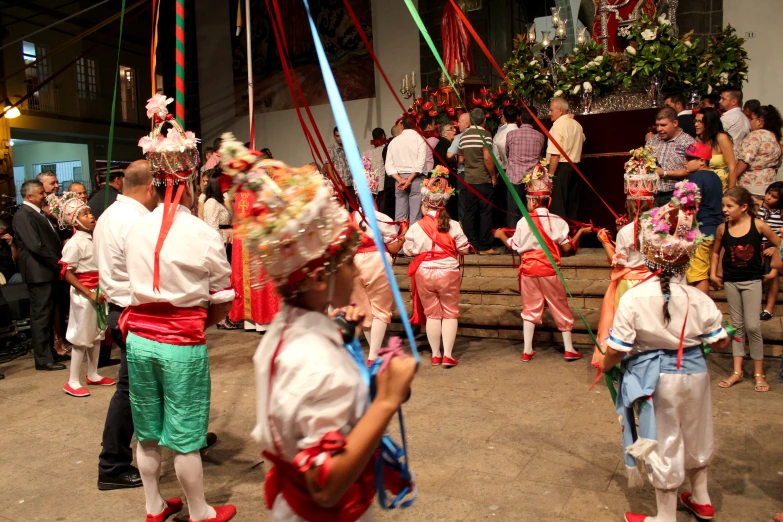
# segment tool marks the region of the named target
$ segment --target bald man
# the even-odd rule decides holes
[[[109,406],[103,435],[102,450],[99,459],[98,488],[104,490],[138,487],[143,486],[138,470],[131,464],[133,456],[130,444],[134,429],[130,405],[127,359],[125,346],[118,325],[118,319],[124,308],[130,305],[130,290],[125,257],[125,245],[128,232],[133,224],[156,208],[158,197],[152,182],[149,164],[145,159],[134,162],[125,170],[123,191],[98,219],[93,238],[95,255],[98,262],[100,286],[109,303],[109,329],[114,343],[120,347],[121,353],[120,370],[115,392]],[[104,197],[101,191],[99,197]]]

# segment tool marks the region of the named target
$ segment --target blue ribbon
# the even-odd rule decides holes
[[[320,66],[331,106],[338,130],[342,139],[346,157],[364,214],[365,220],[372,230],[374,241],[380,253],[386,252],[386,248],[381,235],[375,213],[375,207],[369,187],[364,174],[364,169],[359,150],[347,113],[313,19],[308,0],[303,0],[308,17]],[[392,292],[410,347],[411,352],[418,366],[421,359],[416,346],[414,335],[404,303],[391,266],[385,256],[381,255],[386,275],[389,281]]]

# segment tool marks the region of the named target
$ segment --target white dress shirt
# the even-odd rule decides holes
[[[562,245],[568,243],[569,233],[569,228],[567,223],[560,217],[550,213],[546,208],[538,208],[534,211],[539,215],[543,231],[550,237],[555,244]],[[508,240],[507,246],[521,254],[528,251],[541,250],[541,246],[531,231],[529,226],[526,220],[522,217],[517,224],[513,237]]]
[[[232,301],[236,295],[230,284],[231,268],[227,260],[223,240],[219,233],[204,222],[191,214],[189,209],[179,204],[174,220],[160,253],[160,292],[153,291],[154,254],[163,218],[163,207],[161,203],[154,211],[138,219],[128,233],[126,245],[127,272],[130,283],[131,305],[159,302],[169,303],[177,307],[207,306]]]
[[[734,151],[736,156],[739,145],[751,131],[750,121],[745,115],[740,108],[736,107],[724,113],[721,117],[721,122],[725,131],[729,134],[733,141]]]
[[[422,136],[412,129],[404,129],[402,133],[391,141],[388,147],[385,168],[387,176],[402,173],[424,173],[426,165],[427,153],[428,148]]]
[[[98,266],[100,286],[102,291],[110,303],[123,308],[130,305],[130,285],[127,271],[125,246],[129,230],[142,216],[149,214],[149,210],[139,202],[129,197],[119,194],[116,201],[106,209],[97,222],[93,237],[93,245]]]
[[[403,248],[405,255],[409,256],[413,256],[433,250],[432,240],[423,230],[418,222],[410,227],[405,236]],[[461,227],[457,221],[450,220],[450,225],[449,234],[454,238],[456,245],[458,251],[468,248],[469,242]],[[420,266],[422,268],[443,268],[447,269],[459,267],[458,259],[449,257],[444,259],[423,261]],[[436,211],[429,211],[427,215],[436,216]],[[440,252],[443,250],[435,244],[434,250]]]
[[[615,255],[612,261],[613,266],[622,266],[628,268],[635,268],[645,266],[645,259],[641,252],[634,247],[634,223],[632,222],[623,227],[617,234]]]
[[[505,170],[507,166],[506,145],[506,140],[508,132],[518,129],[518,125],[515,123],[508,123],[499,128],[492,141],[493,152]]]

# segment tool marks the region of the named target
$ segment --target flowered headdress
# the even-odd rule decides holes
[[[551,196],[553,185],[553,178],[550,176],[548,168],[549,162],[546,158],[542,158],[536,165],[533,170],[522,179],[522,183],[526,185],[526,196],[530,198],[538,198]]]
[[[631,158],[625,163],[624,186],[624,190],[628,199],[653,199],[658,192],[659,178],[655,171],[657,164],[651,148],[642,147],[630,151]]]
[[[699,230],[696,216],[701,198],[697,184],[688,182],[680,182],[675,185],[674,197],[667,205],[656,208],[645,214],[641,221],[641,232],[642,252],[646,259],[647,266],[654,271],[660,270],[664,274],[672,275],[681,273],[687,269],[691,258],[700,243],[707,239]]]
[[[351,255],[358,242],[357,228],[349,222],[348,212],[332,197],[328,183],[313,166],[307,165],[301,168],[290,167],[279,161],[260,158],[254,151],[250,151],[230,133],[225,133],[219,153],[224,172],[234,177],[234,184],[254,194],[254,200],[246,218],[237,223],[236,233],[249,245],[250,250],[260,261],[266,273],[277,285],[290,288],[302,281],[314,270],[325,266],[334,270]]]
[[[197,148],[198,140],[193,132],[185,131],[165,107],[174,100],[160,94],[156,94],[148,100],[146,107],[148,117],[153,120],[154,126],[150,134],[141,138],[138,143],[150,165],[153,182],[156,186],[166,186],[162,224],[155,250],[153,282],[153,290],[159,291],[160,275],[159,258],[163,243],[172,225],[186,182],[190,181],[198,171],[200,158]],[[164,124],[171,124],[164,138],[163,131]],[[176,194],[173,193],[173,185],[179,182]]]
[[[59,228],[63,230],[78,225],[77,220],[80,213],[89,208],[87,204],[81,199],[79,195],[73,192],[66,192],[59,198],[55,193],[47,196],[46,201],[52,213],[57,219]]]
[[[421,186],[421,195],[422,201],[432,208],[437,209],[444,208],[447,201],[454,194],[454,189],[448,185],[448,169],[442,165],[438,165],[432,172],[429,180],[425,180]]]

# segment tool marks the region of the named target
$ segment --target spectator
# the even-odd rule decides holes
[[[208,147],[204,149],[203,155],[202,166],[200,170],[202,174],[207,170],[206,166],[209,162],[211,157],[215,154],[216,151],[217,150],[211,147]]]
[[[745,102],[743,108],[743,113],[750,121],[751,115],[755,113],[761,106],[759,100],[752,99]]]
[[[699,108],[714,108],[720,112],[719,101],[719,96],[715,93],[706,96],[701,98]]]
[[[197,215],[200,219],[204,220],[204,204],[206,200],[206,192],[207,186],[209,182],[211,170],[207,171],[202,170],[199,181],[199,194],[197,206]]]
[[[508,133],[506,137],[505,154],[508,162],[507,175],[516,192],[524,204],[525,200],[525,186],[521,180],[531,172],[540,159],[546,142],[544,134],[533,128],[534,119],[528,111],[522,111],[520,116],[521,124],[519,128]],[[507,209],[514,213],[518,208],[511,192],[507,192]],[[506,227],[511,228],[517,227],[518,215],[506,214]]]
[[[651,148],[659,166],[656,168],[656,172],[661,179],[655,201],[656,206],[663,206],[671,199],[675,184],[683,178],[687,177],[688,173],[685,167],[684,153],[690,144],[694,142],[693,138],[679,128],[676,111],[670,107],[664,107],[657,114],[655,123],[657,134],[647,140],[646,146]]]
[[[124,180],[124,170],[117,168],[112,168],[108,174],[108,183],[99,191],[94,194],[89,200],[88,205],[91,209],[94,217],[98,220],[107,207],[114,203],[118,195],[122,193]],[[105,192],[108,191],[108,200]]]
[[[0,220],[0,274],[4,277],[4,282],[0,281],[0,284],[21,284],[24,282],[22,277],[17,268],[17,264],[19,261],[19,251],[10,232],[11,228],[7,222]]]
[[[386,175],[394,178],[397,182],[395,196],[395,221],[410,220],[411,225],[421,219],[421,199],[420,192],[422,175],[425,169],[427,145],[419,133],[414,129],[416,123],[410,118],[402,118],[403,132],[390,143],[385,164]]]
[[[51,223],[41,208],[45,199],[44,186],[40,181],[30,180],[22,184],[20,191],[24,201],[14,218],[14,236],[19,249],[19,260],[20,272],[28,287],[30,301],[31,333],[36,369],[47,371],[64,370],[65,366],[55,362],[53,348],[53,330],[55,307],[55,284],[59,278],[59,263],[62,249],[61,242]]]
[[[779,237],[783,231],[783,216],[781,212],[781,207],[783,207],[783,182],[777,180],[767,188],[764,198],[758,212],[758,217],[769,226]],[[768,321],[775,315],[773,314],[779,292],[779,279],[776,275],[772,275],[772,266],[771,257],[764,257],[764,282],[769,284],[766,300],[764,307],[760,316],[760,321]],[[771,244],[766,240],[762,245],[762,249],[768,248]]]
[[[231,242],[232,236],[231,216],[225,205],[224,195],[219,182],[220,178],[223,174],[220,170],[216,169],[211,172],[205,191],[204,214],[203,220],[212,228],[220,234],[227,249]]]
[[[713,108],[705,108],[699,110],[695,117],[696,138],[698,142],[708,145],[712,152],[712,158],[709,162],[708,169],[714,171],[720,179],[725,191],[730,174],[736,170],[736,161],[733,144],[729,135],[724,130],[717,111]]]
[[[464,157],[461,157],[458,152],[459,151],[460,141],[462,134],[470,125],[470,116],[468,113],[464,113],[459,116],[457,125],[460,134],[457,134],[454,138],[447,152],[447,159],[453,159],[457,166],[456,171],[458,175],[464,178]],[[456,187],[458,185],[451,185]]]
[[[379,195],[378,210],[382,213],[388,216],[395,216],[395,206],[396,192],[395,188],[396,182],[391,176],[385,175],[382,182],[384,185],[383,193]],[[396,124],[390,130],[391,137],[384,146],[382,152],[382,159],[384,163],[384,173],[385,171],[385,166],[389,145],[394,138],[402,132],[402,125]]]
[[[424,175],[427,177],[434,167],[435,163],[435,159],[433,153],[434,148],[438,144],[439,140],[438,134],[435,130],[435,126],[433,121],[430,117],[425,117],[420,120],[419,126],[426,141],[429,146],[427,147],[426,152],[427,157],[426,158]]]
[[[562,157],[560,152],[556,147],[550,139],[546,151],[549,161],[549,173],[554,179],[553,184],[551,213],[573,220],[577,219],[579,204],[581,182],[574,168]],[[582,148],[585,138],[582,127],[569,112],[568,102],[562,98],[555,98],[551,101],[549,113],[553,123],[550,133],[575,165],[581,161]]]
[[[506,142],[508,133],[518,128],[517,121],[519,117],[519,110],[516,106],[510,105],[503,108],[501,119],[501,124],[493,138],[493,151],[496,157],[502,166],[504,170],[507,169],[508,163],[506,152]]]
[[[438,143],[435,148],[436,155],[435,160],[435,166],[442,165],[453,170],[455,162],[449,159],[448,151],[455,139],[457,131],[454,122],[449,122],[442,125],[439,130],[440,136]],[[459,215],[458,207],[457,186],[458,182],[453,174],[449,173],[449,185],[455,189],[453,196],[448,198],[445,207],[447,212],[451,218],[456,220]]]
[[[737,185],[745,188],[751,192],[757,201],[762,200],[768,186],[777,180],[777,171],[781,166],[781,116],[778,110],[772,105],[759,107],[756,113],[752,114],[751,125],[752,131],[739,146],[737,158],[736,176],[729,178],[729,188]]]
[[[59,183],[57,177],[55,173],[51,171],[43,171],[36,176],[36,180],[42,183],[45,195],[48,196],[53,194],[57,195],[59,191]]]
[[[677,113],[679,127],[690,136],[694,138],[696,137],[695,123],[694,118],[693,111],[685,107],[685,99],[680,93],[675,93],[666,98],[664,102],[665,106],[673,108]]]
[[[222,143],[222,138],[216,138],[213,143],[213,152],[207,159],[205,155],[205,162],[202,171],[205,172],[213,169],[219,166],[221,157],[218,151]]]
[[[68,187],[68,191],[77,194],[84,203],[88,203],[88,195],[86,187],[83,183],[77,181],[73,181]]]
[[[351,173],[348,164],[340,134],[338,128],[334,127],[333,134],[335,143],[327,148],[328,153],[331,160],[331,164],[327,164],[327,169],[331,176],[339,176],[344,184],[347,191],[351,196],[355,195]]]
[[[737,89],[727,89],[721,93],[719,104],[722,111],[721,121],[724,129],[732,138],[736,155],[739,145],[751,131],[751,126],[747,117],[743,114],[742,109],[743,94],[741,90]]]
[[[459,153],[464,157],[465,182],[470,184],[484,199],[480,199],[471,191],[463,191],[460,197],[463,229],[469,241],[479,254],[495,255],[500,253],[491,248],[494,237],[491,230],[492,208],[490,204],[494,189],[497,183],[497,175],[490,152],[492,141],[491,134],[481,126],[485,123],[485,114],[482,108],[474,108],[469,115],[473,124],[460,136]]]
[[[382,199],[386,181],[383,153],[384,148],[386,144],[386,138],[385,131],[381,128],[375,128],[372,132],[371,148],[364,151],[361,155],[369,158],[374,175],[378,180],[378,187],[374,194],[376,205]]]

